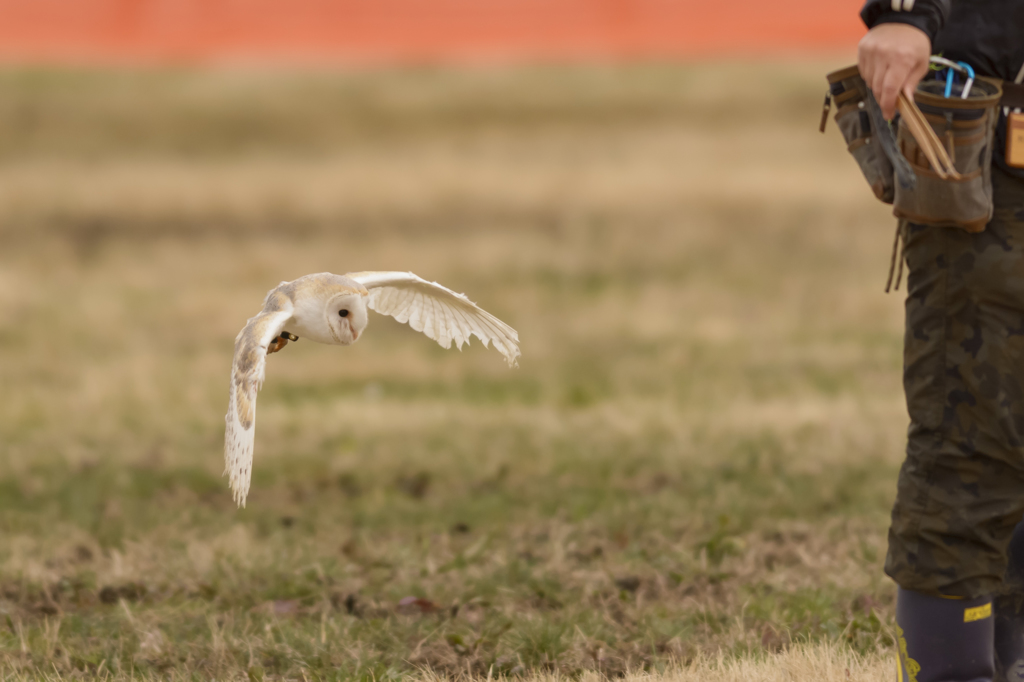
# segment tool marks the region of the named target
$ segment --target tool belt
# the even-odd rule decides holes
[[[936,226],[954,226],[973,232],[983,231],[993,214],[991,173],[994,137],[1001,106],[1024,107],[1024,87],[980,76],[969,86],[967,98],[962,98],[963,85],[947,97],[945,84],[936,80],[922,80],[912,101],[901,92],[898,104],[899,122],[895,133],[883,116],[874,97],[855,66],[828,74],[829,90],[826,96],[820,129],[823,133],[833,98],[837,107],[835,120],[877,199],[893,205],[895,215],[903,221]]]

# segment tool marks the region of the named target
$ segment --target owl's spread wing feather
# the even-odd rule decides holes
[[[225,446],[225,474],[229,475],[230,485],[236,503],[244,508],[250,483],[254,444],[255,413],[257,393],[263,383],[268,344],[280,333],[292,315],[292,303],[282,294],[272,291],[268,296],[264,310],[249,320],[236,338],[231,377],[229,407],[226,417]]]
[[[435,282],[428,282],[410,272],[358,272],[345,275],[368,289],[368,307],[382,314],[388,315],[435,340],[444,348],[449,348],[453,340],[459,349],[475,335],[486,348],[490,342],[504,356],[510,366],[516,365],[519,355],[518,332],[465,297]]]

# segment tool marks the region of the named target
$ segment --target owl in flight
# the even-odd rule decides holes
[[[448,348],[453,340],[460,349],[475,334],[486,346],[491,342],[512,367],[520,354],[517,331],[468,300],[465,295],[456,293],[436,283],[428,282],[409,272],[357,272],[341,276],[329,273],[310,274],[290,282],[283,282],[267,294],[262,312],[250,318],[235,340],[225,438],[225,465],[236,504],[244,506],[249,488],[253,456],[256,396],[263,382],[267,354],[281,350],[288,342],[304,338],[320,343],[347,346],[358,340],[368,324],[368,309],[393,317]]]

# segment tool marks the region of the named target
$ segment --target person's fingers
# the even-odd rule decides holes
[[[874,72],[872,80],[867,82],[871,91],[875,96],[876,100],[881,104],[884,85],[887,75],[892,69],[883,62]],[[883,113],[885,111],[883,107]]]
[[[899,93],[907,82],[907,71],[894,65],[886,70],[880,89],[873,88],[884,116],[888,121],[893,118]]]
[[[875,96],[886,118],[891,120],[894,114],[899,93],[904,90],[911,94],[920,80],[927,74],[931,45],[927,34],[915,27],[898,23],[876,25],[863,37],[858,45],[858,65],[860,74]]]
[[[905,81],[903,86],[903,90],[907,97],[913,102],[914,96],[917,86],[923,78],[927,75],[929,68],[929,62],[926,60],[915,65]]]
[[[858,47],[858,67],[861,76],[866,83],[871,84],[876,71],[877,59],[872,45],[869,39],[870,33],[860,43]]]
[[[886,66],[883,62],[881,68],[875,69],[870,80],[865,79],[872,92],[876,94],[876,98],[880,95],[883,84],[886,71]]]
[[[915,95],[917,84],[920,79],[916,81],[908,81],[903,88],[903,92],[906,96],[911,102],[915,101]]]
[[[928,59],[925,59],[915,64],[908,78],[908,84],[916,88],[916,86],[928,73],[930,64]]]

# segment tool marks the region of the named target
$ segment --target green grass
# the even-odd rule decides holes
[[[874,204],[837,137],[812,135],[826,65],[723,66],[319,74],[12,72],[0,75],[0,126],[0,419],[0,675],[16,678],[391,679],[424,669],[450,675],[619,674],[639,670],[664,671],[723,652],[729,660],[784,651],[801,642],[837,644],[873,659],[889,650],[893,587],[881,574],[887,520],[903,443],[900,299],[882,295],[892,225],[883,207]],[[300,341],[271,358],[258,409],[256,459],[247,509],[235,510],[220,470],[232,338],[272,285],[308,272],[406,268],[463,292],[520,330],[522,366],[510,372],[491,349],[444,350],[402,325],[375,316],[365,339],[345,350]],[[753,118],[725,81],[746,73],[762,115]]]

